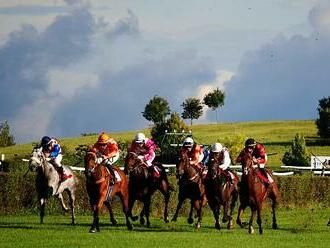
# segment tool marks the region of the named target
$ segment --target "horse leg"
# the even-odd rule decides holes
[[[94,204],[93,207],[93,222],[89,231],[91,233],[99,232],[100,231],[99,226],[99,209],[97,204]]]
[[[329,220],[327,224],[327,226],[330,226],[330,217]]]
[[[107,201],[105,202],[104,203],[108,209],[109,213],[110,221],[112,224],[112,225],[116,226],[118,223],[115,217],[113,212],[111,203]]]
[[[214,216],[215,222],[215,228],[219,230],[220,230],[221,227],[219,221],[219,206],[215,201],[209,200],[209,203],[210,207],[212,210]]]
[[[129,219],[130,216],[128,202],[128,190],[126,190],[122,191],[119,195],[119,196],[121,200],[122,205],[124,214],[125,214],[126,224],[127,228],[129,229],[127,230],[132,230],[133,228],[133,227]]]
[[[243,223],[242,220],[242,216],[244,211],[247,206],[246,204],[241,202],[238,210],[238,214],[237,216],[236,223],[242,228],[244,228],[246,224],[247,223]]]
[[[75,225],[75,195],[73,191],[72,193],[72,191],[68,189],[67,191],[69,196],[70,207],[71,211],[71,224],[74,225]]]
[[[45,222],[43,221],[45,214],[45,210],[46,198],[41,198],[39,199],[40,209],[40,224],[42,224]]]
[[[145,218],[144,220],[145,212],[145,205],[143,205],[143,207],[140,213],[140,224],[143,225],[145,224]]]
[[[195,199],[194,204],[195,208],[197,212],[197,222],[195,226],[195,227],[198,231],[201,227],[202,215],[202,201],[201,199],[199,200],[200,199],[196,200]]]
[[[233,227],[233,214],[236,204],[238,197],[238,193],[235,188],[231,193],[230,206],[230,210],[229,221],[227,227],[227,229],[232,229]]]
[[[146,220],[146,227],[148,227],[149,229],[150,225],[150,219],[149,221],[150,213],[151,197],[150,195],[149,197],[145,197],[148,198],[144,201],[144,205]]]
[[[135,198],[132,194],[130,194],[128,200],[128,209],[129,215],[132,220],[132,221],[136,221],[138,218],[138,216],[133,216],[132,212],[134,204],[136,199]]]
[[[180,208],[181,209],[184,199],[182,196],[182,194],[181,196],[179,191],[178,202],[177,207],[175,212],[174,216],[173,216],[171,221],[175,221],[173,222],[177,221],[178,216],[179,212]]]
[[[164,180],[163,179],[160,185],[160,190],[164,197],[165,206],[164,207],[164,222],[167,223],[169,222],[168,213],[168,206],[170,197],[170,193],[169,186],[168,182]]]
[[[251,218],[250,216],[248,231],[249,229],[249,234],[253,234],[254,233],[253,224],[254,218],[257,211],[256,212],[256,208],[255,206],[251,206]]]
[[[194,221],[193,217],[193,213],[194,205],[192,200],[191,199],[189,215],[187,220],[188,224],[192,224]]]
[[[65,204],[64,201],[63,196],[60,192],[57,196],[57,198],[59,201],[61,205],[62,209],[64,212],[68,212],[69,210]]]
[[[270,192],[272,193],[268,196],[271,198],[272,202],[272,229],[277,229],[278,227],[276,217],[276,212],[277,200],[277,196],[274,192]]]
[[[259,229],[259,234],[262,234],[263,233],[262,222],[262,217],[261,213],[262,211],[262,207],[261,205],[257,207],[257,222]]]

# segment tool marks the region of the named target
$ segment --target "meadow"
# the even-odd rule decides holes
[[[264,227],[264,235],[257,234],[249,235],[246,229],[236,228],[228,231],[225,226],[219,231],[214,228],[213,218],[209,215],[204,217],[201,230],[197,232],[193,226],[186,223],[185,217],[180,217],[177,222],[164,223],[160,218],[151,217],[151,228],[144,227],[136,223],[132,232],[126,229],[123,218],[119,218],[119,226],[110,226],[107,214],[101,216],[101,232],[94,234],[88,233],[92,216],[78,216],[76,226],[69,225],[69,216],[48,215],[45,220],[45,224],[41,225],[37,215],[21,216],[0,216],[0,227],[1,231],[0,242],[2,248],[21,247],[271,247],[329,247],[330,241],[330,227],[326,225],[329,216],[329,209],[283,209],[278,210],[278,218],[279,230],[271,230],[271,216],[269,211],[265,211],[263,219]],[[249,214],[248,209],[245,214],[245,220]]]

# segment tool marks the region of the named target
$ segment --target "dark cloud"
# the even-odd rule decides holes
[[[54,6],[34,5],[14,5],[16,6],[5,7],[1,7],[0,10],[0,14],[9,15],[34,15],[32,16],[40,15],[55,14],[66,13],[67,9],[63,6]]]
[[[317,114],[316,108],[318,104],[318,100],[329,95],[330,89],[330,40],[326,34],[320,34],[317,39],[313,33],[310,37],[296,36],[291,38],[279,37],[258,50],[246,54],[242,60],[238,71],[231,81],[227,83],[227,97],[223,111],[224,119],[228,121],[290,119],[308,119],[315,118]]]
[[[70,136],[77,135],[84,132],[98,132],[101,130],[109,130],[113,131],[137,129],[146,127],[147,123],[141,114],[146,104],[155,94],[165,98],[169,101],[172,110],[176,110],[184,100],[184,96],[183,92],[194,94],[194,90],[203,82],[215,79],[215,69],[211,60],[207,58],[201,58],[191,51],[186,51],[174,54],[159,60],[141,61],[141,63],[125,68],[119,72],[113,73],[110,71],[100,75],[100,83],[97,88],[81,91],[77,96],[73,97],[71,102],[67,103],[57,112],[56,121],[51,129],[62,135],[65,134]]]

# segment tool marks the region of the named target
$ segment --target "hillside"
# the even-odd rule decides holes
[[[318,140],[317,129],[313,120],[303,120],[301,121],[275,121],[253,122],[230,123],[195,125],[192,126],[192,132],[195,138],[199,143],[210,144],[217,141],[224,142],[224,141],[238,136],[245,137],[252,137],[264,144],[269,154],[270,153],[277,153],[277,154],[269,157],[269,165],[276,166],[282,164],[281,159],[285,151],[288,150],[295,135],[298,133],[302,135],[306,138],[308,149],[316,155],[330,155],[330,146],[322,146]],[[15,155],[21,157],[28,156],[32,148],[32,143],[31,143],[4,148],[0,148],[0,154],[5,154],[7,159],[11,160]],[[74,152],[76,147],[81,144],[93,144],[96,140],[98,136],[83,136],[85,137],[64,138],[60,139],[61,144],[66,147],[69,151]],[[130,141],[134,136],[137,131],[130,131],[128,132],[121,132],[111,133],[111,135],[114,139],[126,142]],[[149,130],[142,130],[148,135]]]

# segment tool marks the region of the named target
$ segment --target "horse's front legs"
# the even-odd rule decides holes
[[[168,215],[168,206],[170,197],[170,193],[169,186],[167,181],[163,180],[160,185],[160,190],[164,197],[165,206],[164,207],[164,222],[167,223],[169,222]]]
[[[241,203],[238,210],[238,214],[237,216],[236,223],[242,228],[244,228],[245,227],[247,223],[246,222],[242,222],[242,216],[244,211],[247,206],[246,204],[242,203]]]
[[[144,207],[146,219],[146,227],[150,227],[150,219],[149,221],[150,213],[151,197],[150,195],[144,202]]]
[[[187,221],[189,223],[187,224],[192,224],[194,222],[193,215],[194,203],[191,199],[190,205],[190,209]]]
[[[71,211],[71,224],[74,225],[75,225],[75,195],[73,191],[68,190],[69,199]]]
[[[100,231],[99,226],[99,209],[97,204],[94,204],[93,207],[93,222],[91,227],[89,231],[91,233],[99,232]]]
[[[201,227],[202,217],[202,199],[198,199],[194,201],[194,206],[197,212],[197,222],[195,226],[195,227],[198,231]]]
[[[41,198],[39,199],[40,209],[40,224],[42,224],[45,222],[43,221],[45,214],[45,210],[46,198]]]
[[[178,202],[177,206],[174,216],[172,217],[172,221],[175,221],[173,222],[177,221],[178,216],[179,212],[180,208],[181,209],[184,199],[182,195],[181,195],[179,191]]]
[[[61,205],[62,209],[64,212],[68,212],[69,210],[65,204],[64,201],[62,193],[59,193],[57,196],[57,198],[59,201]]]
[[[104,203],[108,209],[109,213],[110,221],[115,227],[118,223],[114,215],[111,204],[111,203],[107,201],[105,202]]]
[[[251,207],[251,216],[249,222],[249,226],[248,228],[249,234],[253,234],[254,232],[253,223],[256,212],[257,212],[255,207],[253,207],[255,206]]]

